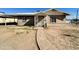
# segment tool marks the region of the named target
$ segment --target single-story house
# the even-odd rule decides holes
[[[51,23],[64,23],[66,19],[66,15],[67,16],[70,14],[63,12],[53,9],[49,9],[49,10],[39,12],[29,13],[23,13],[9,14],[1,14],[0,17],[0,24],[4,24],[3,23],[6,25],[9,23],[15,23],[16,25],[23,26],[23,25],[26,26],[47,26]]]

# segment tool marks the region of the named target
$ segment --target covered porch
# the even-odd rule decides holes
[[[47,16],[43,14],[38,14],[40,13],[36,14],[28,14],[30,15],[26,14],[18,14],[6,15],[2,15],[0,16],[1,20],[0,18],[1,22],[0,24],[2,24],[6,26],[9,25],[13,24],[13,26],[15,22],[16,24],[14,25],[21,26],[43,26],[44,24],[44,18]]]
[[[37,13],[35,14],[28,14],[30,15],[26,14],[19,14],[11,15],[9,16],[13,16],[12,17],[17,19],[17,25],[20,26],[34,26],[39,27],[40,26],[44,26],[46,22],[46,19],[45,18],[47,15],[43,13]]]

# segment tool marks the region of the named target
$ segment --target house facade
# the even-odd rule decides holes
[[[4,14],[0,15],[0,24],[6,24],[4,25],[10,24],[14,24],[20,26],[48,26],[51,22],[52,24],[55,23],[64,23],[66,19],[66,15],[67,16],[70,14],[63,12],[53,9],[50,9],[45,11],[40,12],[30,13],[22,13],[12,14],[6,15]]]

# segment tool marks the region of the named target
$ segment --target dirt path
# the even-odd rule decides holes
[[[54,30],[50,30],[50,29],[46,30],[45,29],[39,29],[38,32],[37,36],[38,36],[38,39],[37,40],[38,40],[38,44],[39,44],[41,50],[49,50],[49,49],[52,50],[52,49],[58,49],[61,48],[63,46],[59,45],[59,40],[58,40],[60,37],[56,37],[60,35],[58,33],[59,31],[57,31],[55,30],[55,31]],[[55,31],[56,31],[56,32]],[[57,44],[58,43],[58,44]]]
[[[37,39],[40,49],[43,50],[56,49],[56,45],[52,45],[54,44],[50,42],[52,41],[54,40],[49,41],[51,40],[50,39],[46,37],[48,36],[52,39],[54,37],[51,38],[49,35],[47,35],[45,30],[42,28],[41,28],[39,29],[38,30],[37,38],[38,37]]]
[[[62,35],[62,31],[61,30],[56,28],[55,30],[54,28],[52,29],[45,30],[46,36],[48,40],[49,40],[53,47],[54,46],[56,47],[54,48],[59,50],[64,49],[68,49],[71,48],[67,46],[70,45],[70,43],[71,42],[68,41],[67,41],[63,38],[62,37],[61,33]],[[70,42],[69,43],[69,44],[67,43]],[[53,49],[52,47],[51,49]]]
[[[56,28],[52,27],[48,29],[38,29],[38,34],[37,35],[38,39],[36,40],[38,40],[38,44],[39,44],[41,50],[66,50],[75,49],[77,47],[73,45],[75,45],[75,42],[74,44],[75,40],[72,42],[71,43],[72,39],[70,36],[70,38],[66,37],[66,39],[63,35],[63,32],[60,27],[54,27]]]

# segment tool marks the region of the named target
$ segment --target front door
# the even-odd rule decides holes
[[[52,15],[50,17],[52,23],[56,23],[56,17]]]

